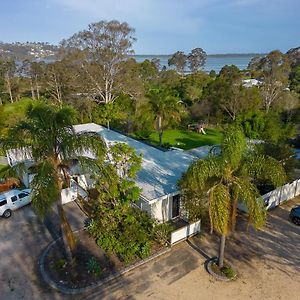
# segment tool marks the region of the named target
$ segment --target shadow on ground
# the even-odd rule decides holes
[[[236,232],[226,239],[225,258],[237,265],[245,265],[251,268],[255,268],[254,260],[261,259],[270,269],[275,268],[279,269],[290,276],[299,274],[300,268],[300,228],[289,221],[289,214],[290,208],[299,203],[300,199],[299,197],[280,207],[278,207],[269,212],[266,225],[262,230],[255,231],[252,226],[247,231],[247,222],[244,215],[239,215]],[[204,233],[191,239],[192,243],[203,251],[206,256],[218,256],[219,238],[214,234]]]

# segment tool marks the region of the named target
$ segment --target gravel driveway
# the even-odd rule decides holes
[[[37,259],[42,250],[52,239],[44,227],[38,220],[30,205],[23,208],[13,212],[12,218],[4,219],[0,218],[0,288],[1,286],[0,297],[1,300],[10,300],[24,299],[28,300],[53,299],[62,299],[61,295],[52,292],[39,278],[37,264]]]
[[[50,299],[48,300],[73,299],[87,300],[94,299],[153,299],[157,300],[170,299],[196,299],[232,300],[245,299],[297,299],[300,287],[300,228],[290,223],[287,216],[291,207],[300,202],[300,197],[270,212],[267,225],[262,231],[256,232],[252,230],[246,233],[244,223],[235,234],[227,240],[225,257],[232,262],[239,272],[239,278],[236,282],[226,283],[217,281],[207,274],[204,268],[205,258],[189,244],[184,242],[174,247],[171,252],[129,273],[101,289],[84,295],[72,296],[61,295],[46,286],[40,281],[37,269],[37,259],[41,251],[52,239],[44,226],[40,224],[30,206],[22,209],[14,213],[11,219],[0,219],[0,300],[7,300],[27,299],[31,300]],[[201,235],[190,240],[192,244],[199,247],[210,256],[214,256],[218,247],[218,241],[214,236],[206,235]],[[75,210],[75,206],[70,205],[74,210],[68,214],[72,218],[71,222],[73,226],[82,226],[82,217],[79,212]]]

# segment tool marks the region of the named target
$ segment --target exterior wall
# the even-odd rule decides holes
[[[143,200],[141,197],[138,202],[137,201],[136,206],[138,206],[141,210],[146,211],[152,218],[151,205],[147,202],[149,201]]]
[[[190,236],[197,234],[200,230],[201,221],[200,220],[194,223],[190,224],[189,224],[184,227],[177,230],[171,233],[171,239],[170,241],[171,245],[172,245],[178,242],[186,239]]]
[[[166,196],[165,198],[157,200],[152,204],[151,205],[151,216],[156,219],[160,222],[165,222],[171,219],[172,219],[172,197]]]
[[[25,171],[21,177],[20,175],[20,178],[22,182],[25,186],[26,188],[30,188],[30,184],[32,181],[34,176],[33,174],[29,174],[26,172]]]
[[[87,196],[86,192],[81,188],[77,185],[74,185],[69,188],[63,189],[61,193],[62,200],[62,204],[65,204],[73,201],[77,199],[77,196],[78,194],[84,198]]]
[[[177,193],[173,195],[167,195],[166,197],[159,199],[153,203],[151,205],[151,217],[155,218],[156,219],[160,222],[166,222],[172,219],[173,201],[173,196],[178,195],[178,193]]]

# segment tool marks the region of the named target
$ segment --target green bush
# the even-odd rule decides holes
[[[228,278],[232,279],[236,277],[236,273],[232,267],[228,266],[224,266],[221,270],[222,273]]]
[[[108,252],[113,252],[117,246],[118,244],[118,242],[113,235],[106,234],[104,233],[99,236],[97,240],[97,245],[101,247],[104,250]]]
[[[116,214],[117,219],[110,219],[113,217],[109,214],[104,214],[101,218],[93,219],[85,224],[85,228],[90,235],[95,238],[98,246],[108,253],[114,253],[123,261],[127,264],[139,257],[143,259],[150,255],[150,246],[153,233],[153,221],[146,213],[128,206],[128,208],[119,212],[117,209],[110,213]]]
[[[140,258],[144,259],[148,257],[150,254],[150,244],[147,240],[145,243],[140,245],[139,254]]]
[[[162,144],[162,147],[166,149],[170,149],[172,145],[168,142],[166,142]]]
[[[139,130],[135,132],[136,139],[137,138],[141,140],[147,140],[149,139],[152,132],[151,130]]]
[[[67,263],[65,259],[60,259],[56,261],[55,260],[54,266],[53,266],[56,271],[60,271],[61,270],[65,267]]]
[[[94,257],[93,257],[89,258],[89,259],[87,263],[88,272],[93,274],[95,277],[99,277],[102,273],[102,271],[99,264],[98,263]]]
[[[98,228],[97,222],[93,219],[88,219],[84,224],[84,228],[92,237],[97,238],[98,236],[99,231]]]
[[[153,229],[153,237],[160,245],[164,245],[169,241],[170,235],[173,229],[173,228],[170,224],[164,223],[160,224],[157,224]]]

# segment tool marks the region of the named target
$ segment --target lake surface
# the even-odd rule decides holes
[[[236,65],[240,70],[246,69],[249,63],[252,58],[259,55],[261,56],[264,54],[230,54],[226,55],[219,54],[221,55],[208,55],[207,58],[206,63],[204,67],[204,70],[208,72],[212,70],[214,70],[218,73],[222,68],[223,66],[228,65]],[[154,58],[156,58],[160,59],[160,63],[161,67],[166,66],[168,69],[168,59],[172,56],[168,55],[134,55],[134,59],[135,58],[137,62],[141,62],[147,59],[150,60]]]

